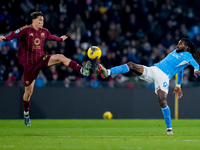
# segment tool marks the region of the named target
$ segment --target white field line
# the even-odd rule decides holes
[[[100,150],[103,148],[99,147],[100,148],[96,147],[82,147],[76,146],[74,147],[70,146],[65,147],[68,149],[84,149],[82,150],[86,149],[84,150],[90,149],[95,150],[96,149],[100,149]],[[139,150],[144,149],[142,147],[138,147],[134,148],[130,147],[120,147],[120,149],[124,150],[122,149],[127,150]],[[0,147],[1,147],[5,149],[8,149],[13,148],[14,150],[15,146],[11,145],[3,145],[1,146]],[[44,147],[47,148],[55,148],[56,150],[56,147],[48,146]],[[112,147],[108,147],[105,149],[114,149]],[[37,148],[37,147],[38,146],[34,147]],[[38,148],[40,148],[39,146]]]
[[[16,146],[12,145],[4,145],[0,146],[0,147],[7,148],[14,148]]]
[[[133,138],[136,136],[61,136],[59,135],[54,137],[63,138],[116,138],[112,140],[122,140],[118,138],[131,138],[128,140],[141,140],[143,139]],[[179,139],[181,140],[174,139],[170,140],[170,139],[167,141],[184,141],[193,142],[200,141],[199,139]],[[52,136],[37,135],[39,136],[31,136],[34,138],[40,138],[38,137],[44,138],[48,138]],[[147,140],[156,141],[160,141],[163,139],[149,139]],[[8,146],[13,147],[13,145],[0,145],[0,147],[4,147],[2,146],[6,147],[6,146],[8,147],[10,147]]]

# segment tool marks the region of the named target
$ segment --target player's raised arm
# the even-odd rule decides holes
[[[63,41],[68,38],[66,35],[64,35],[59,38],[62,38]]]
[[[200,67],[200,52],[198,51],[196,46],[191,42],[187,42],[187,43],[189,47],[188,51],[192,54],[193,58],[189,61],[190,65],[192,65],[194,68],[194,76],[196,77],[200,76],[200,70],[199,72],[200,68],[199,65]]]
[[[177,75],[177,82],[176,86],[180,87],[181,83],[182,83],[183,73],[183,69],[179,71]]]
[[[50,40],[59,41],[63,41],[63,37],[62,36],[60,37],[52,35],[48,30],[46,30],[47,32],[47,39]]]
[[[190,61],[190,63],[194,68],[194,76],[196,77],[200,76],[199,65],[195,60],[191,60],[193,61]]]
[[[10,34],[6,36],[4,36],[0,39],[1,41],[4,40],[10,41],[11,40],[15,38],[16,38],[20,37],[24,35],[24,31],[25,31],[27,26],[25,26],[21,28],[14,31]]]

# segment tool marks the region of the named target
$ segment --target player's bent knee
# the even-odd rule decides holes
[[[165,100],[160,100],[159,103],[160,103],[160,107],[165,108],[167,105],[167,101]]]
[[[58,55],[62,58],[67,58],[62,54]]]
[[[59,62],[64,62],[66,58],[63,54],[59,54],[61,55],[58,55],[58,58]]]
[[[167,99],[167,93],[164,91],[160,89],[159,90],[158,88],[157,93],[159,99],[163,99],[163,100]]]
[[[26,95],[31,96],[33,92],[33,90],[26,90],[25,93]]]

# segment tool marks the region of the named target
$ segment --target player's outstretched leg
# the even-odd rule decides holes
[[[92,65],[90,61],[87,61],[86,65],[83,67],[78,64],[75,61],[71,60],[63,55],[61,54],[57,55],[59,54],[56,54],[52,55],[49,59],[48,64],[47,66],[49,67],[53,65],[55,65],[59,63],[63,63],[66,66],[71,68],[76,71],[81,73],[81,74],[85,76],[89,76],[90,72],[90,70],[92,67]]]
[[[80,73],[85,76],[89,76],[90,72],[90,70],[92,67],[92,63],[89,61],[87,61],[85,65],[86,66],[84,66],[80,69]]]

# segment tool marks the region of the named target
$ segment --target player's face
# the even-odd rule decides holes
[[[176,52],[182,52],[186,51],[186,49],[185,42],[181,40],[178,42],[178,44],[176,48]]]
[[[39,29],[43,28],[44,22],[44,17],[43,16],[39,16],[35,19],[35,23],[38,29]]]

